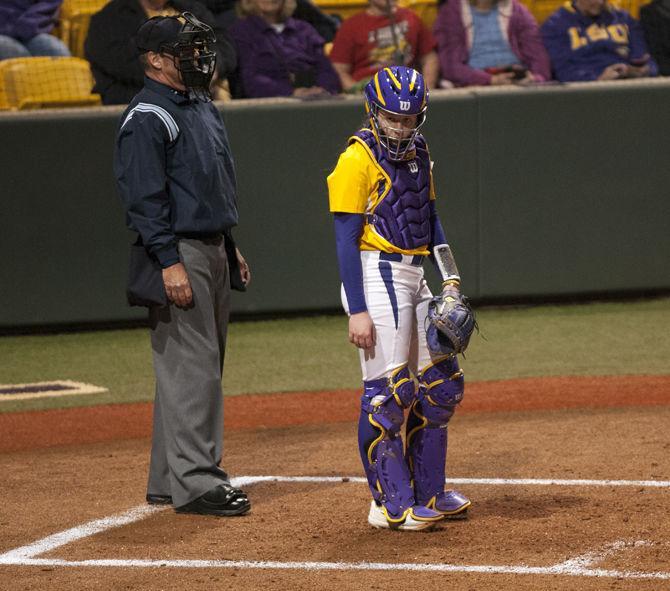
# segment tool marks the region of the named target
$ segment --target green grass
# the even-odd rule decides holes
[[[484,308],[477,315],[482,334],[474,336],[462,365],[468,380],[473,381],[552,375],[670,374],[670,298],[644,301],[516,308]],[[0,412],[107,403],[151,400],[153,393],[153,379],[148,330],[125,330],[61,335],[6,337],[0,338],[0,384],[67,379],[88,382],[109,388],[104,394],[0,403]],[[347,325],[345,316],[235,323],[231,324],[224,380],[226,394],[355,388],[361,383],[357,352],[347,341]]]

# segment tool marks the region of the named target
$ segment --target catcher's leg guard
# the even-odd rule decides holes
[[[361,413],[359,423],[359,450],[375,506],[371,510],[369,521],[374,527],[387,527],[401,529],[422,529],[431,525],[442,515],[424,506],[416,507],[409,473],[404,456],[402,440],[399,436],[404,418],[403,409],[411,404],[415,396],[415,384],[406,365],[395,371],[391,377],[364,382],[365,390],[361,402]]]
[[[411,407],[407,427],[407,462],[412,475],[416,502],[438,511],[446,517],[461,514],[470,506],[470,500],[455,491],[444,491],[446,458],[448,437],[447,426],[458,404],[462,400],[464,388],[464,379],[456,358],[451,356],[442,358],[423,369],[419,377],[419,391],[417,399]]]

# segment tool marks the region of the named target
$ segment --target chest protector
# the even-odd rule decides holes
[[[431,242],[430,208],[430,161],[425,140],[420,135],[415,138],[415,155],[413,159],[398,161],[390,161],[370,130],[365,129],[358,132],[353,136],[364,142],[371,152],[376,161],[391,181],[390,188],[385,178],[380,181],[377,191],[380,200],[373,210],[366,215],[366,223],[371,224],[378,234],[398,248],[405,250],[412,250],[426,247]]]

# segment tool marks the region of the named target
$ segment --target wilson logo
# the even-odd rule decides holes
[[[402,111],[409,111],[411,106],[411,103],[408,101],[399,101],[400,109]]]
[[[412,161],[408,163],[408,167],[410,171],[412,174],[416,174],[418,171],[418,165],[416,161]]]

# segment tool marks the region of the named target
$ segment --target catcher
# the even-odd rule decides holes
[[[334,215],[337,254],[342,282],[342,301],[349,318],[349,340],[359,348],[364,385],[358,433],[359,451],[372,495],[368,521],[373,527],[403,530],[425,530],[444,518],[465,517],[471,500],[453,490],[444,491],[447,442],[447,425],[463,396],[464,380],[455,355],[465,350],[475,324],[472,312],[459,291],[460,277],[436,210],[430,158],[425,140],[419,131],[426,118],[428,94],[422,74],[410,68],[398,66],[381,69],[365,87],[365,105],[370,124],[353,135],[328,179],[330,210]],[[439,269],[443,282],[443,293],[434,299],[424,279],[422,263],[429,256]],[[405,409],[409,409],[404,450],[401,434]]]

